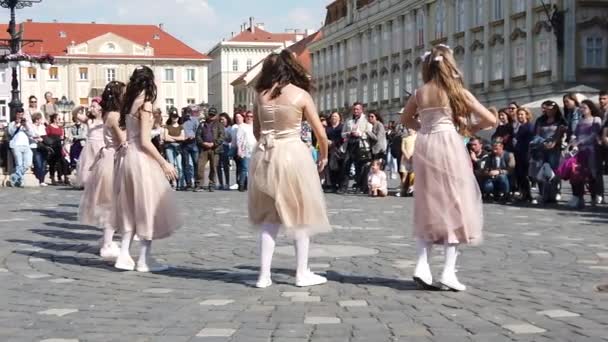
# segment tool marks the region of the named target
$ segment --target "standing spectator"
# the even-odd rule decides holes
[[[576,94],[570,93],[563,96],[563,109],[564,119],[566,120],[568,129],[566,137],[567,141],[570,141],[578,123],[580,119],[581,115],[579,110],[580,102]]]
[[[0,121],[0,171],[6,175],[10,173],[9,160],[9,150],[10,152],[9,143],[10,138],[8,132],[8,126],[5,121]],[[7,180],[6,176],[0,180],[0,186],[3,186]]]
[[[490,108],[490,111],[497,115],[499,121],[499,125],[492,136],[492,141],[496,140],[497,138],[501,138],[504,146],[505,150],[509,151],[513,151],[512,139],[514,135],[514,129],[513,120],[512,116],[508,114],[506,109],[502,109],[496,113],[496,109]],[[517,118],[517,109],[515,112],[515,121]],[[516,127],[519,128],[519,123]]]
[[[368,119],[371,126],[371,130],[367,133],[370,141],[372,156],[372,160],[382,160],[382,168],[384,168],[386,160],[386,148],[387,146],[386,133],[382,118],[377,112],[370,112],[368,115]]]
[[[196,189],[199,183],[197,178],[198,172],[198,167],[199,149],[196,142],[196,135],[199,125],[199,121],[196,117],[192,116],[192,108],[188,107],[183,109],[182,124],[184,131],[185,139],[182,145],[183,171],[184,170],[185,183],[184,190],[192,189]]]
[[[386,173],[381,169],[382,165],[382,160],[377,159],[372,161],[370,168],[370,171],[368,175],[368,182],[367,186],[370,197],[383,197],[387,196],[388,192],[388,186]]]
[[[86,117],[84,113],[85,107],[80,106],[72,111],[72,118],[73,124],[70,130],[71,143],[70,150],[70,165],[71,169],[76,169],[83,148],[86,144],[88,133],[88,127],[82,122],[86,122]]]
[[[364,166],[371,158],[371,151],[368,140],[368,134],[371,130],[371,126],[363,112],[363,106],[360,102],[353,103],[352,111],[353,117],[346,122],[342,131],[342,136],[345,141],[342,147],[345,155],[344,162],[342,167],[341,182],[341,186],[337,193],[346,193],[348,187],[351,165],[354,164],[355,168],[355,188],[364,188],[366,183],[362,178],[362,171]]]
[[[53,114],[58,114],[59,112],[58,108],[53,97],[53,94],[50,92],[45,92],[44,96],[46,103],[41,106],[40,110],[43,114],[45,123],[50,121],[50,116]]]
[[[601,120],[599,110],[595,104],[589,100],[583,100],[580,105],[580,109],[581,117],[573,133],[570,143],[569,150],[577,149],[576,158],[579,164],[578,175],[570,178],[573,196],[568,205],[569,207],[582,209],[584,206],[584,199],[585,185],[587,184],[590,190],[593,204],[602,204],[602,197],[596,194],[597,186],[594,184],[599,174],[596,162],[596,145],[601,132]]]
[[[401,153],[400,171],[401,177],[401,189],[400,193],[396,193],[400,196],[410,196],[414,194],[414,183],[415,177],[413,163],[413,159],[415,148],[415,142],[417,137],[417,133],[413,128],[408,128],[406,133],[402,134]]]
[[[492,142],[492,151],[489,155],[483,169],[484,182],[482,186],[484,197],[489,198],[492,196],[497,200],[502,201],[507,201],[510,190],[510,185],[509,176],[515,168],[515,159],[512,153],[505,150],[503,140],[500,137]]]
[[[325,128],[329,146],[329,159],[328,166],[325,170],[326,173],[325,182],[326,189],[331,192],[337,192],[340,182],[340,175],[342,166],[343,156],[340,150],[342,143],[342,128],[343,128],[341,115],[337,112],[334,112],[330,115],[328,124]]]
[[[224,140],[222,146],[222,152],[220,155],[220,159],[217,168],[217,173],[219,180],[220,188],[223,190],[230,190],[230,161],[234,154],[232,148],[231,150],[231,145],[233,137],[232,121],[227,113],[220,113],[220,123],[224,130]]]
[[[10,141],[9,145],[12,151],[15,165],[14,173],[11,175],[10,180],[11,185],[15,187],[23,187],[24,176],[27,171],[32,165],[32,149],[31,151],[32,137],[36,134],[28,128],[26,120],[24,117],[24,112],[23,108],[18,108],[16,112],[15,120],[9,124],[8,131],[10,137]]]
[[[603,197],[603,202],[607,202],[604,195],[605,190],[604,188],[603,175],[608,173],[608,147],[600,143],[598,146],[598,165],[599,175],[597,185],[597,193]],[[602,127],[606,127],[608,124],[608,90],[602,90],[599,94],[599,108],[600,114],[602,118]]]
[[[171,181],[173,189],[180,190],[186,185],[182,167],[182,155],[181,144],[185,139],[184,129],[180,123],[180,118],[177,112],[170,112],[170,113],[164,129],[164,147],[166,160],[173,165],[177,173],[177,178],[174,183]]]
[[[248,180],[249,163],[254,149],[257,142],[253,130],[253,122],[254,116],[252,112],[247,112],[245,115],[245,122],[241,124],[237,132],[237,161],[240,165],[239,170],[239,183],[238,190],[242,192],[247,190]]]
[[[38,101],[36,96],[32,95],[28,98],[28,107],[25,111],[25,118],[28,120],[32,120],[33,122],[33,115],[40,112],[38,108]],[[43,115],[42,120],[43,124],[46,124],[46,121]]]
[[[509,117],[512,124],[514,130],[518,129],[519,123],[516,118],[517,114],[517,110],[521,107],[516,103],[518,102],[512,101],[514,102],[510,102],[506,109],[506,112]]]
[[[521,200],[529,202],[532,201],[530,180],[528,176],[529,166],[529,147],[534,135],[534,128],[531,122],[533,118],[532,112],[526,108],[519,108],[517,111],[517,121],[520,123],[513,139],[515,162],[515,177],[521,196]]]
[[[164,152],[162,147],[164,142],[162,141],[164,129],[162,126],[162,112],[160,108],[155,108],[153,112],[153,123],[151,135],[153,145],[155,146],[158,152],[162,154]]]
[[[245,117],[243,112],[236,112],[233,117],[232,136],[231,148],[234,162],[236,167],[236,183],[229,188],[232,190],[238,189],[240,183],[241,169],[240,171],[241,166],[238,155],[237,134],[240,127],[244,122]]]
[[[46,128],[42,119],[43,117],[41,113],[34,113],[32,117],[35,132],[34,137],[36,144],[36,146],[32,148],[33,155],[34,173],[41,187],[47,187],[45,180],[48,156],[52,151],[51,147],[45,143],[46,133]]]
[[[199,186],[195,191],[202,191],[204,186],[204,180],[205,168],[208,162],[209,164],[209,173],[208,177],[209,181],[208,188],[209,192],[213,192],[215,190],[216,182],[216,173],[220,155],[223,151],[224,131],[224,127],[220,123],[217,117],[217,108],[211,107],[208,111],[206,121],[198,127],[196,138],[200,153],[198,163],[198,174],[197,178],[200,182]]]
[[[388,125],[386,130],[387,152],[387,170],[391,179],[396,179],[396,173],[399,173],[400,153],[395,154],[394,152],[399,150],[398,146],[394,146],[394,142],[397,136],[399,137],[399,141],[401,141],[401,133],[397,128],[395,121],[391,120]]]
[[[49,172],[51,179],[51,185],[57,185],[59,181],[69,186],[68,171],[68,164],[64,157],[64,151],[63,147],[64,139],[64,131],[60,115],[55,113],[49,117],[49,124],[46,128],[47,136],[49,144],[53,150],[48,159],[49,167]]]

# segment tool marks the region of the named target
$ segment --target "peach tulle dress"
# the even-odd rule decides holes
[[[445,107],[418,109],[421,123],[421,127],[417,135],[413,159],[413,166],[416,177],[416,192],[414,198],[414,235],[423,240],[439,244],[447,243],[462,244],[479,244],[482,240],[483,215],[481,193],[473,171],[471,161],[462,138],[456,129],[452,117],[452,109]]]
[[[114,168],[115,151],[118,147],[119,140],[113,133],[110,127],[105,124],[103,126],[103,136],[105,144],[104,148],[100,149],[90,169],[89,179],[81,198],[79,209],[79,219],[81,223],[88,225],[93,225],[105,228],[112,224],[111,219],[113,200]]]
[[[120,147],[116,153],[114,189],[115,193],[114,226],[121,232],[134,232],[143,240],[154,240],[168,237],[181,226],[182,222],[178,213],[177,203],[172,189],[160,165],[142,149],[140,138],[140,124],[138,114],[144,103],[143,93],[134,103],[130,112],[126,117],[126,124],[127,142]]]
[[[77,176],[76,174],[75,186],[85,187],[91,172],[91,167],[94,162],[99,151],[105,146],[104,139],[104,126],[103,122],[97,122],[94,124],[90,124],[88,127],[87,140],[85,145],[83,148],[78,161]]]
[[[282,89],[282,95],[268,103],[262,103],[260,99],[257,100],[257,113],[256,117],[261,127],[261,136],[250,160],[248,194],[248,210],[251,223],[257,226],[264,224],[279,224],[284,232],[292,236],[299,234],[311,235],[332,230],[326,212],[325,201],[317,168],[309,149],[301,139],[302,108],[296,105],[300,96],[307,96],[302,89],[289,85]]]

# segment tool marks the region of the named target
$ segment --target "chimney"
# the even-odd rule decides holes
[[[94,21],[92,21],[91,24],[96,24],[96,22]]]
[[[234,37],[235,33],[236,32],[231,32],[231,37]]]
[[[26,21],[29,23],[33,22],[33,19],[27,19]]]
[[[158,26],[161,31],[164,31],[164,24],[163,23],[159,23],[159,25]]]
[[[254,22],[254,18],[253,17],[249,17],[249,24],[250,30],[253,34],[255,32],[255,28],[253,22]]]
[[[256,23],[255,26],[257,28],[262,29],[260,30],[265,30],[265,24],[263,23]]]

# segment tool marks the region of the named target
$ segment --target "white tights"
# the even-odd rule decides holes
[[[104,231],[102,243],[102,247],[107,247],[111,245],[113,241],[113,236],[114,238],[115,231],[110,225],[106,225],[104,229]]]
[[[269,279],[271,275],[271,269],[272,259],[276,243],[276,239],[279,229],[279,225],[275,224],[263,224],[260,236],[260,270],[259,279]],[[296,277],[298,278],[307,274],[308,270],[308,258],[309,254],[310,238],[305,235],[301,235],[295,238],[294,245],[295,249],[297,266],[296,271]]]
[[[152,240],[145,240],[141,239],[140,242],[140,251],[138,261],[139,264],[147,264],[150,259]],[[134,234],[133,232],[125,232],[122,236],[122,241],[120,251],[120,258],[130,258],[130,246],[133,240]]]

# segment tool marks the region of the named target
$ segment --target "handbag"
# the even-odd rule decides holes
[[[358,141],[357,149],[356,153],[359,160],[367,160],[371,159],[371,148],[369,142],[365,139],[359,138]]]

